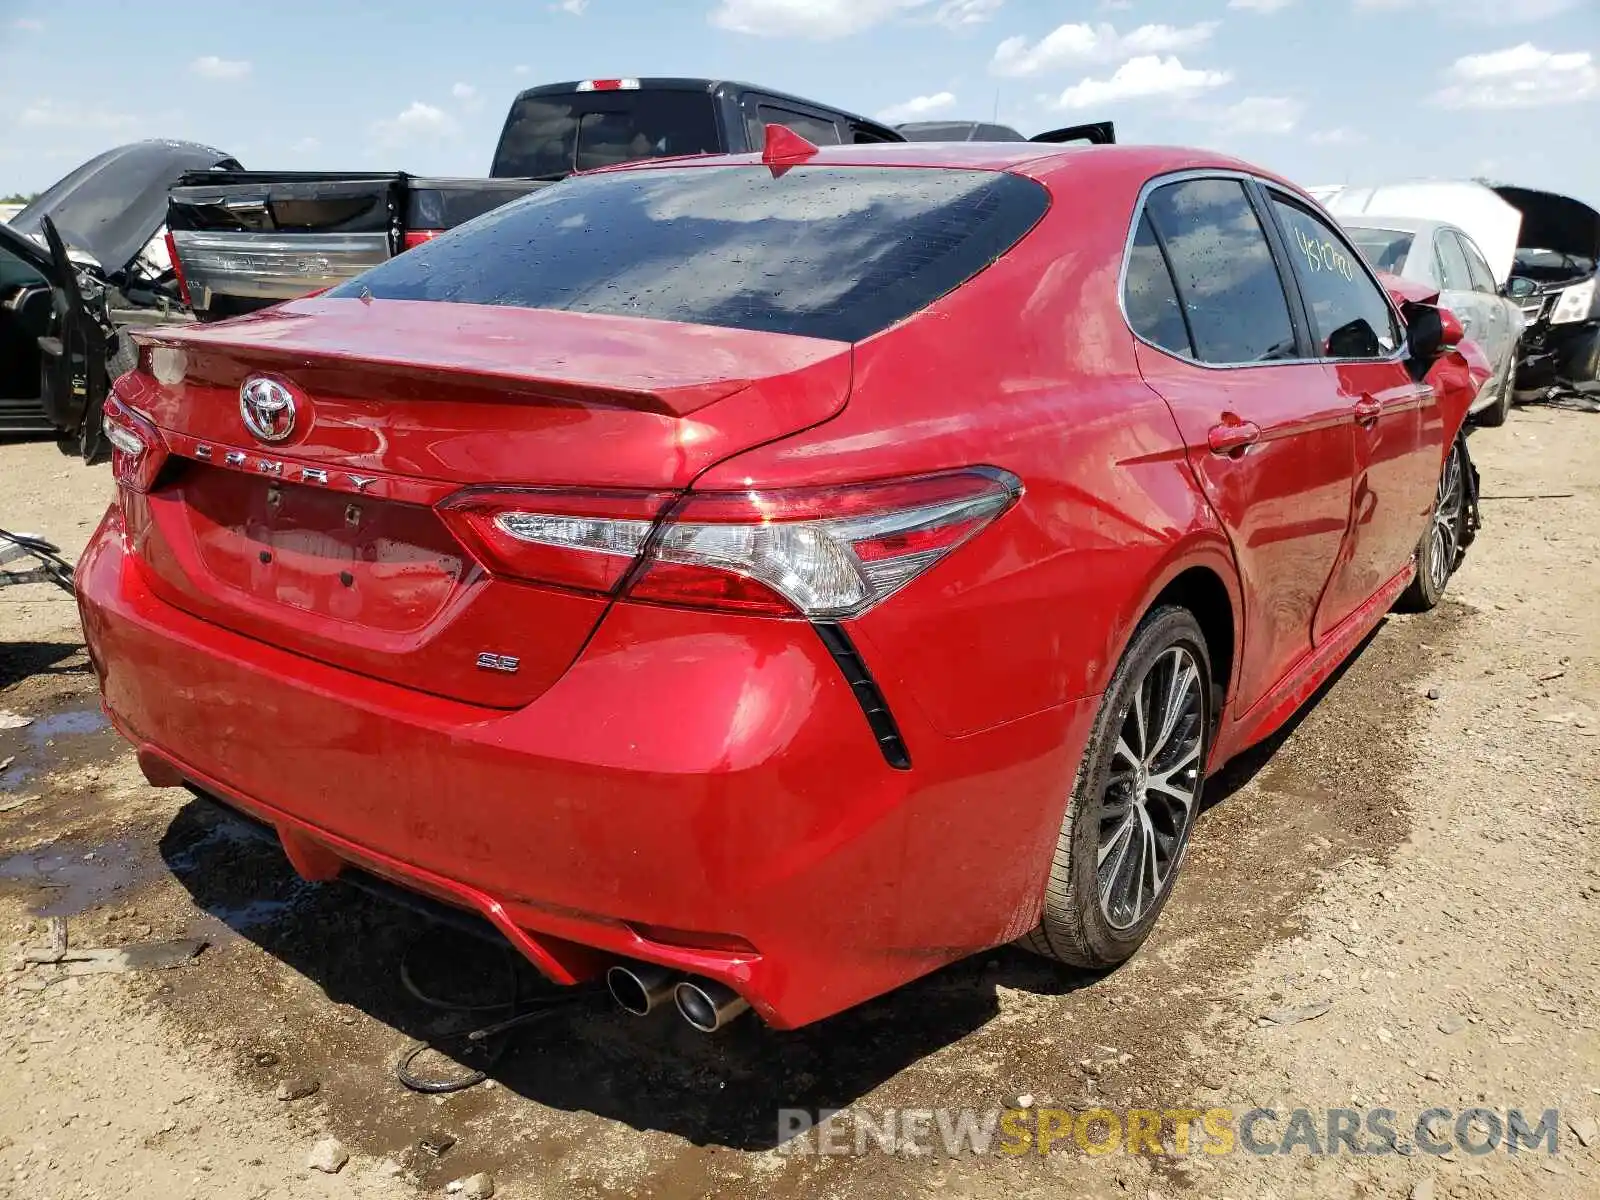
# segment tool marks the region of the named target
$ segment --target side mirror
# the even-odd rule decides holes
[[[1431,304],[1407,303],[1401,307],[1407,329],[1407,366],[1413,380],[1421,381],[1446,349],[1445,311]],[[1459,342],[1460,324],[1451,314],[1451,320],[1455,322]]]
[[[1534,295],[1538,289],[1538,285],[1534,280],[1523,277],[1510,277],[1501,290],[1502,295],[1509,299],[1518,300],[1526,299]]]

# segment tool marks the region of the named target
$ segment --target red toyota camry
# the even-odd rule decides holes
[[[188,784],[274,826],[294,867],[313,880],[358,870],[484,915],[555,982],[606,975],[624,1006],[642,1012],[672,997],[692,1024],[711,1030],[749,1006],[778,1028],[812,1022],[973,952],[1015,940],[1069,964],[1110,966],[1140,946],[1173,889],[1207,774],[1281,724],[1396,602],[1435,603],[1469,534],[1471,471],[1457,435],[1471,397],[1454,322],[1423,302],[1397,307],[1335,224],[1296,187],[1237,161],[1170,148],[915,144],[816,148],[774,140],[770,155],[649,163],[581,176],[492,213],[327,293],[231,322],[152,332],[106,408],[118,493],[79,568],[82,617],[107,707],[155,784]]]

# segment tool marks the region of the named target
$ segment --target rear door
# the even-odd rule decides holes
[[[1474,291],[1487,316],[1486,333],[1480,341],[1496,371],[1506,361],[1513,343],[1520,331],[1520,318],[1514,315],[1513,306],[1501,297],[1491,269],[1481,252],[1465,233],[1456,235],[1466,258]]]
[[[1312,647],[1313,616],[1337,560],[1348,522],[1354,466],[1350,412],[1324,366],[1306,358],[1306,331],[1292,296],[1289,266],[1274,254],[1256,197],[1241,177],[1185,178],[1155,187],[1148,195],[1130,255],[1124,296],[1131,324],[1140,337],[1139,362],[1146,381],[1167,401],[1181,431],[1192,469],[1231,540],[1244,592],[1246,634],[1240,656],[1236,712],[1242,714],[1271,690]]]
[[[1466,336],[1476,340],[1493,358],[1492,345],[1495,334],[1492,315],[1482,295],[1475,290],[1467,257],[1459,238],[1451,229],[1437,229],[1433,239],[1441,288],[1440,303],[1458,316]]]
[[[1297,197],[1268,188],[1269,203],[1283,236],[1304,302],[1316,352],[1334,382],[1339,421],[1353,436],[1354,476],[1348,527],[1336,566],[1317,611],[1313,634],[1318,643],[1404,569],[1417,543],[1432,499],[1440,461],[1442,418],[1432,386],[1412,380],[1406,363],[1403,327],[1386,294],[1344,235]]]
[[[79,286],[77,270],[70,261],[66,247],[52,219],[46,215],[40,224],[50,251],[54,309],[57,318],[55,336],[40,338],[37,344],[41,361],[42,403],[51,422],[57,429],[71,433],[78,432],[87,415],[96,419],[108,389],[106,333]]]

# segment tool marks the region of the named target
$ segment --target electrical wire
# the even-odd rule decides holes
[[[403,1053],[395,1068],[397,1079],[409,1089],[429,1096],[464,1091],[485,1081],[509,1048],[514,1031],[572,1011],[591,1000],[597,994],[591,989],[573,989],[561,995],[523,998],[518,958],[509,946],[500,946],[508,987],[506,999],[487,1002],[468,1002],[447,999],[430,993],[418,984],[412,969],[412,957],[430,935],[424,934],[408,946],[400,959],[399,976],[403,989],[421,1004],[440,1011],[467,1014],[503,1013],[502,1018],[484,1026],[431,1041],[418,1040]],[[415,1067],[418,1058],[430,1051],[468,1065],[467,1073],[446,1077],[423,1076]]]

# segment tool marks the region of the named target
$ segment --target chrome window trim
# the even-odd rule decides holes
[[[1262,369],[1313,364],[1404,363],[1408,348],[1404,336],[1398,349],[1390,355],[1376,358],[1333,358],[1325,356],[1276,359],[1255,362],[1215,363],[1176,354],[1144,337],[1132,325],[1126,309],[1126,282],[1139,223],[1143,216],[1149,195],[1160,187],[1194,180],[1229,179],[1245,185],[1254,183],[1269,194],[1275,190],[1303,204],[1331,225],[1385,301],[1398,328],[1404,331],[1405,325],[1392,299],[1362,255],[1351,247],[1333,218],[1315,200],[1286,190],[1282,184],[1249,172],[1220,168],[1188,168],[1153,176],[1142,185],[1134,204],[1117,283],[1117,305],[1127,329],[1136,341],[1176,361],[1212,370]],[[1263,227],[1262,233],[1275,267],[1279,267],[1271,238]],[[1293,302],[1285,295],[1286,305],[1293,325]],[[1288,266],[1297,288],[1301,287],[1291,262]]]

